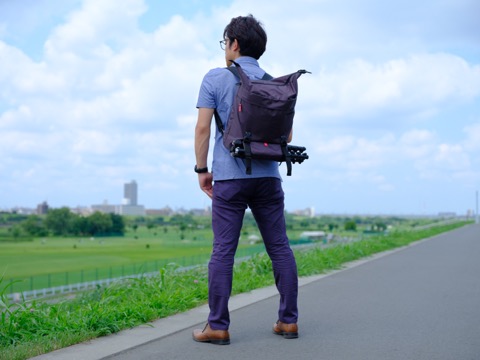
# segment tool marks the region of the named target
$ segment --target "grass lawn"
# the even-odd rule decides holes
[[[31,241],[10,242],[0,241],[0,278],[3,274],[4,281],[15,280],[22,280],[11,287],[11,292],[17,292],[51,287],[109,278],[113,278],[147,272],[156,271],[170,262],[174,262],[182,266],[201,264],[206,262],[210,256],[212,245],[212,236],[211,229],[195,229],[187,230],[183,233],[173,228],[166,230],[149,230],[145,227],[139,227],[136,231],[130,230],[124,237],[82,238],[64,238],[58,237],[36,238]],[[246,251],[253,247],[248,244],[248,239],[240,240],[239,249]]]
[[[0,242],[0,274],[4,274],[4,279],[23,278],[31,276],[72,271],[89,270],[97,268],[105,268],[163,259],[189,257],[201,254],[209,254],[211,250],[211,236],[208,230],[186,231],[183,241],[179,232],[170,231],[166,233],[149,231],[145,228],[140,227],[136,232],[130,231],[123,237],[85,238],[37,238],[29,242]]]
[[[168,226],[149,229],[145,226],[140,226],[135,230],[129,228],[124,237],[54,237],[27,239],[15,242],[0,240],[0,275],[5,281],[14,280],[22,280],[11,287],[11,292],[39,289],[102,279],[112,278],[145,272],[155,271],[169,262],[174,262],[182,266],[198,264],[206,262],[211,252],[213,234],[208,226],[204,228],[190,227],[181,232],[178,226]],[[259,235],[258,230],[254,225],[247,222],[242,230],[238,257],[257,251],[249,244],[248,235]],[[316,229],[320,226],[314,223],[307,227],[299,226],[303,220],[294,218],[291,223],[297,225],[289,228],[288,235],[291,240],[298,239],[302,231]],[[354,237],[360,236],[361,232],[346,233],[340,229],[335,231],[336,234]],[[396,228],[410,227],[408,222]]]

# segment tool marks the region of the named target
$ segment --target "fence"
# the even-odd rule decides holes
[[[183,269],[189,268],[198,265],[205,264],[210,259],[210,254],[203,254],[190,257],[173,258],[106,268],[98,268],[91,270],[84,270],[53,274],[40,275],[16,280],[11,278],[8,290],[9,294],[7,296],[10,300],[19,301],[22,299],[27,299],[45,297],[91,289],[100,286],[107,285],[113,282],[126,278],[156,275],[159,270],[173,263]],[[292,247],[328,246],[340,243],[346,243],[360,240],[363,236],[351,237],[333,237],[327,236],[321,243],[301,240],[291,241]],[[251,247],[238,249],[236,255],[237,259],[248,257],[265,251],[265,245],[261,244]],[[415,228],[418,230],[434,226],[442,225],[459,221],[455,219],[450,219],[444,221]]]
[[[145,276],[157,274],[159,270],[171,264],[178,266],[183,269],[207,263],[210,257],[210,253],[188,257],[172,258],[107,268],[98,268],[90,270],[83,270],[34,276],[22,279],[10,279],[8,287],[9,294],[7,296],[10,300],[17,301],[25,299],[44,297],[68,293],[90,289],[100,286],[107,285],[113,282],[126,278]],[[237,254],[237,258],[246,257],[266,251],[264,245],[260,244],[252,247],[238,249]]]

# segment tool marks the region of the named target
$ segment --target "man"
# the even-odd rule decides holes
[[[197,104],[198,118],[195,130],[195,149],[196,161],[195,170],[198,174],[200,188],[212,199],[212,226],[214,237],[212,253],[208,268],[209,294],[209,305],[210,311],[205,328],[194,330],[193,337],[194,341],[218,344],[230,344],[230,336],[228,331],[230,322],[228,306],[232,285],[234,258],[240,235],[245,210],[249,207],[257,223],[272,262],[275,281],[280,297],[278,320],[274,325],[273,332],[286,338],[298,338],[297,311],[298,282],[296,262],[287,238],[284,214],[284,194],[282,189],[278,163],[266,160],[252,160],[252,175],[246,175],[244,160],[232,157],[222,142],[222,134],[216,129],[212,171],[208,169],[207,163],[212,118],[216,109],[225,127],[230,114],[238,81],[232,73],[224,68],[215,68],[206,74],[201,85]],[[266,49],[267,36],[262,26],[253,16],[233,18],[224,31],[224,40],[219,42],[225,53],[226,66],[232,66],[232,60],[240,64],[245,73],[252,79],[261,79],[266,72],[259,67],[258,60]]]

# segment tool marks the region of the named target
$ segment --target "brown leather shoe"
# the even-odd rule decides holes
[[[193,340],[199,342],[203,342],[215,344],[220,345],[226,345],[230,344],[230,338],[228,330],[212,330],[208,322],[203,330],[199,329],[195,329],[193,332]]]
[[[287,339],[291,339],[298,338],[298,327],[296,323],[292,324],[287,324],[280,321],[278,321],[274,324],[273,329],[273,333],[279,335],[280,335]]]

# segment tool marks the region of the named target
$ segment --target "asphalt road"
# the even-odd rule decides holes
[[[171,334],[165,334],[138,346],[132,347],[114,355],[104,356],[98,350],[98,359],[130,360],[171,359],[267,359],[390,360],[400,359],[431,360],[480,360],[480,225],[471,225],[415,244],[397,251],[367,261],[301,286],[299,300],[299,339],[288,340],[272,334],[271,329],[276,317],[278,297],[273,296],[236,309],[231,314],[231,345],[221,346],[194,342],[191,338],[192,330],[204,324],[181,329],[175,318],[163,322],[164,328],[171,324]],[[94,348],[105,350],[107,339],[73,348],[42,359],[74,359],[72,350],[81,358]],[[205,308],[200,316],[196,321],[206,316]],[[131,337],[127,332],[123,339]],[[112,355],[116,349],[110,349]]]

